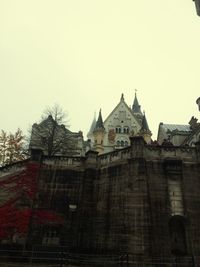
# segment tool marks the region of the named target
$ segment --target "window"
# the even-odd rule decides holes
[[[123,132],[128,134],[129,132],[129,127],[124,127]]]
[[[128,146],[128,141],[125,141],[125,147]]]
[[[121,127],[117,126],[119,127],[116,127],[116,133],[121,133]]]

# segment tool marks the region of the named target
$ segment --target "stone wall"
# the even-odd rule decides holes
[[[44,245],[44,235],[53,242],[45,245],[63,246],[72,251],[83,253],[117,255],[129,255],[130,262],[153,262],[166,263],[166,259],[172,262],[178,260],[181,266],[196,266],[200,265],[199,257],[200,253],[200,173],[199,148],[150,146],[145,144],[143,139],[135,136],[131,141],[131,146],[124,149],[98,156],[96,152],[92,151],[87,152],[86,157],[42,157],[39,178],[40,189],[37,200],[33,208],[40,209],[52,209],[64,217],[64,225],[53,229],[57,234],[58,240],[46,235],[53,230],[47,225],[36,227],[31,226],[31,232],[29,239],[32,245]],[[144,266],[135,264],[129,266]]]

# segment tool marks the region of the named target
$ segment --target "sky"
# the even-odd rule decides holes
[[[200,57],[200,18],[196,14],[195,6],[193,0],[169,0],[165,1],[157,0],[100,0],[0,0],[0,91],[1,95],[0,114],[0,129],[13,133],[19,126],[25,134],[27,130],[34,123],[39,121],[44,110],[48,106],[53,106],[56,102],[67,112],[71,131],[83,131],[85,139],[93,119],[94,112],[98,113],[101,107],[103,119],[107,117],[119,102],[123,92],[127,105],[132,105],[136,88],[139,102],[146,115],[154,139],[156,139],[159,123],[187,124],[192,116],[199,118],[199,112],[195,101],[200,95],[199,85]]]

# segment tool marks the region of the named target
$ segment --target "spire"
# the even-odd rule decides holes
[[[149,144],[150,144],[152,140],[151,139],[152,134],[149,128],[146,118],[145,114],[144,112],[142,119],[141,127],[140,132],[140,133],[143,137],[146,143]]]
[[[132,106],[132,110],[134,113],[138,113],[142,115],[142,113],[140,107],[142,106],[140,106],[138,101],[136,92],[135,91],[135,96],[134,101]]]
[[[149,131],[150,133],[150,130],[146,119],[145,112],[144,113],[142,120],[142,124],[141,129],[143,131],[147,131],[145,132]]]
[[[94,114],[94,117],[89,131],[87,135],[87,136],[89,139],[92,134],[95,128],[96,124],[96,111]]]
[[[94,129],[95,130],[101,129],[105,129],[103,123],[101,112],[101,109],[100,109],[98,118],[96,124],[96,125]]]

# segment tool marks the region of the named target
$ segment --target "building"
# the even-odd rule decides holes
[[[44,155],[53,156],[57,155],[58,156],[68,156],[66,155],[76,156],[76,155],[80,156],[84,154],[84,146],[83,135],[81,131],[76,133],[77,132],[72,132],[68,129],[62,124],[61,125],[50,115],[44,119],[38,124],[37,123],[33,124],[31,133],[29,149],[32,150],[42,150]]]
[[[166,140],[164,133],[171,134],[175,129],[168,125],[159,130],[163,133],[163,143],[145,142],[145,117],[142,113],[140,122],[133,117],[122,96],[119,104],[104,122],[100,113],[93,129],[96,150],[87,151],[84,156],[75,156],[45,155],[42,150],[32,148],[32,157],[28,160],[1,168],[0,179],[0,194],[1,198],[0,219],[1,227],[0,235],[2,248],[8,248],[15,244],[15,249],[32,248],[36,254],[42,251],[64,251],[67,255],[69,261],[77,262],[77,266],[83,262],[89,266],[162,266],[167,267],[182,266],[193,267],[200,266],[200,167],[200,141],[195,142],[191,141],[199,138],[199,124],[188,132],[182,127],[177,128],[182,145],[174,144],[169,140],[178,141],[176,136],[173,132],[173,138]],[[138,127],[134,134],[129,136],[129,142],[127,146],[118,147],[107,153],[101,153],[107,141],[102,144],[100,140],[107,140],[109,129],[115,129],[116,138],[114,144],[117,144],[118,137],[123,137],[116,126],[123,130],[123,135],[127,136],[123,127],[128,126],[130,131]],[[128,116],[117,118],[120,113],[122,104]],[[128,120],[130,114],[129,124],[119,124],[122,119]]]
[[[151,143],[151,132],[148,125],[145,114],[141,113],[141,108],[138,101],[136,92],[132,107],[129,107],[125,101],[123,93],[121,96],[120,101],[117,105],[103,122],[102,116],[101,109],[97,120],[94,118],[89,132],[87,136],[90,141],[91,145],[91,149],[99,152],[100,154],[109,152],[126,147],[130,145],[130,136],[142,135],[147,143]]]
[[[188,124],[183,125],[177,124],[164,124],[162,121],[159,125],[157,140],[158,144],[162,145],[163,144],[170,144],[174,146],[190,146],[188,147],[195,146],[195,145],[200,139],[200,124],[198,121],[198,119],[193,116],[192,116]],[[196,102],[200,111],[200,98],[198,98]]]

